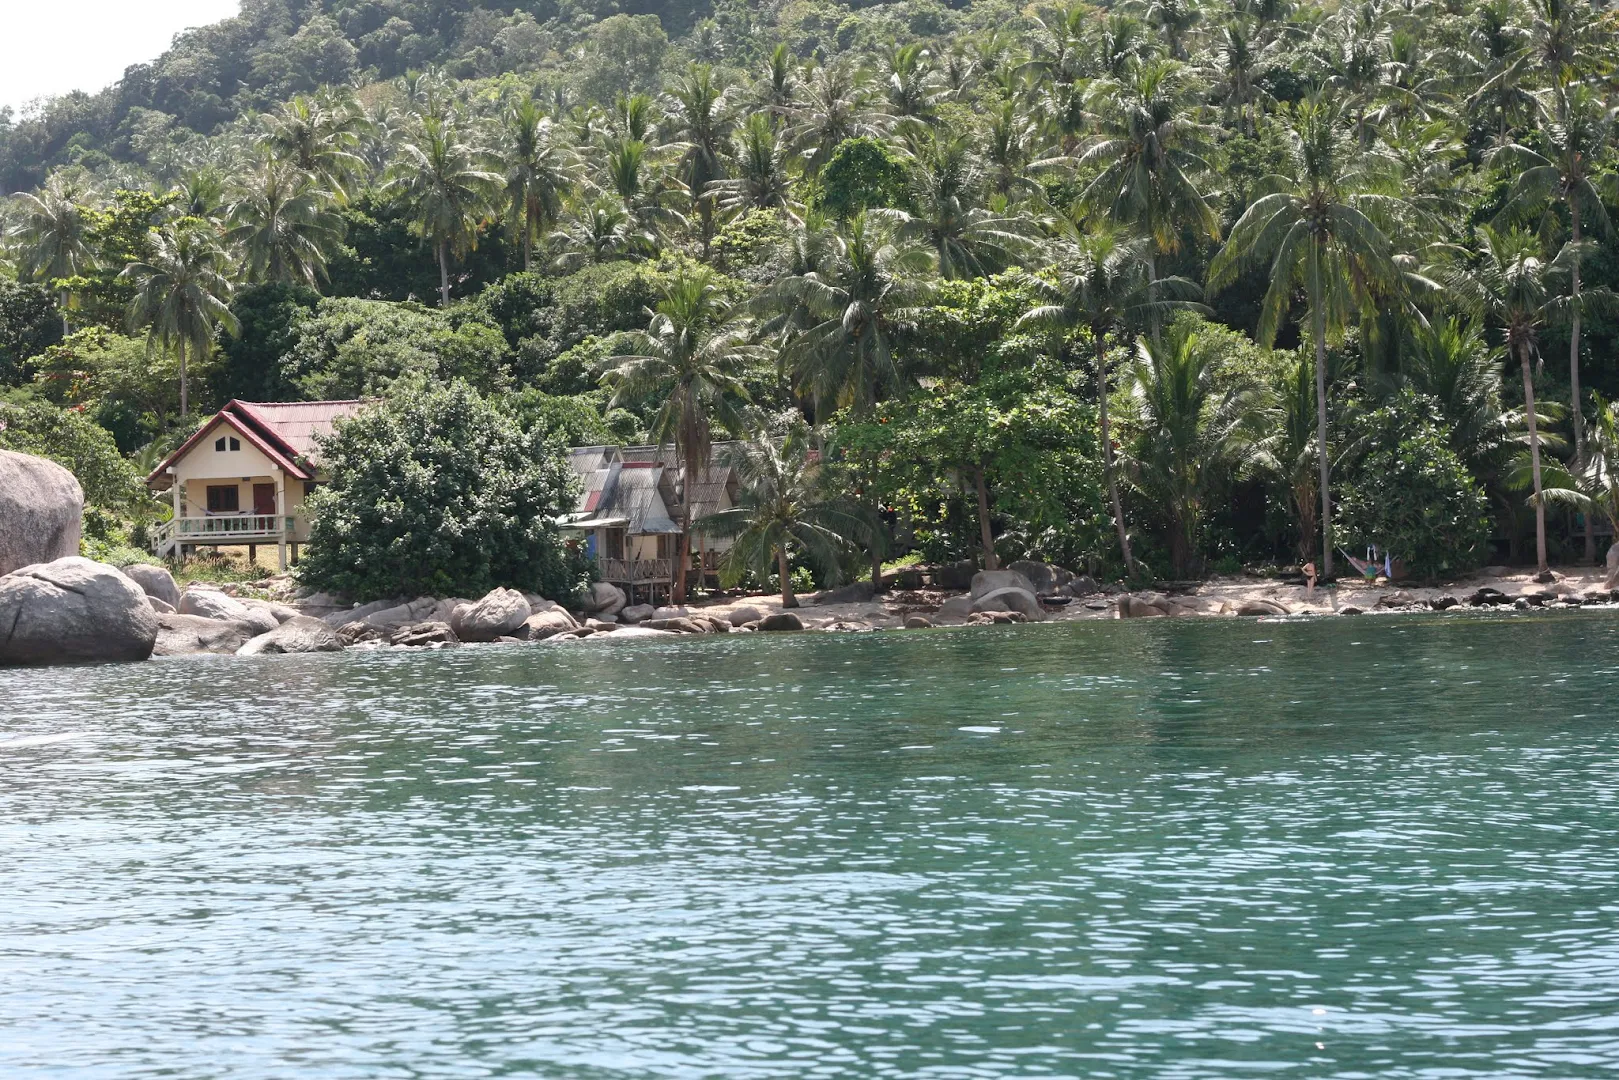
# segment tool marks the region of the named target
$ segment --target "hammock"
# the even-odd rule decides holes
[[[1377,557],[1377,551],[1374,546],[1367,549],[1367,559],[1359,559],[1340,548],[1340,551],[1352,566],[1365,578],[1370,580],[1380,576],[1393,580],[1404,577],[1404,569],[1402,561],[1384,552],[1380,561]]]

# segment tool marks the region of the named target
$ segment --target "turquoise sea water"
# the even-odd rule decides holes
[[[1297,624],[1185,620],[834,636],[745,636],[616,649],[583,646],[160,661],[141,665],[0,672],[0,1076],[29,1078],[802,1077],[1605,1076],[1619,1064],[1619,619],[1577,613],[1520,617],[1344,618]]]

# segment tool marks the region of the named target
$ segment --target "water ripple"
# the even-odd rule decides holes
[[[1619,680],[1614,619],[1583,614],[1511,619],[1336,620],[1248,627],[1228,623],[1110,624],[882,635],[725,638],[621,650],[473,649],[436,653],[168,660],[143,665],[0,673],[0,1024],[0,1075],[64,1077],[817,1077],[1598,1076],[1619,1068],[1619,740],[1607,719]]]

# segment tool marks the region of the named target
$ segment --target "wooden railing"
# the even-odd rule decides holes
[[[671,559],[648,559],[632,560],[604,558],[599,560],[602,579],[609,582],[634,584],[649,583],[667,583],[673,579],[673,563]]]
[[[175,518],[152,530],[154,545],[160,548],[179,543],[204,543],[240,540],[278,540],[293,535],[295,520],[292,516],[247,514],[224,516]]]

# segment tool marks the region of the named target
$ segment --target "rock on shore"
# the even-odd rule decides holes
[[[181,592],[172,574],[165,567],[149,564],[134,564],[120,568],[121,572],[139,585],[148,597],[161,601],[173,609],[177,610],[181,601]]]
[[[83,490],[70,470],[43,458],[0,450],[0,576],[23,568],[78,555],[84,502]]]
[[[198,615],[159,613],[158,617],[159,631],[153,652],[153,656],[180,656],[206,653],[233,654],[260,632],[253,625],[242,621],[214,619]]]
[[[279,625],[276,629],[253,638],[237,649],[237,655],[282,654],[341,651],[344,647],[337,636],[324,621],[309,616],[296,616]]]
[[[112,567],[76,555],[18,569],[0,578],[0,664],[33,665],[82,662],[144,660],[151,656],[158,634],[158,618],[141,587]]]

